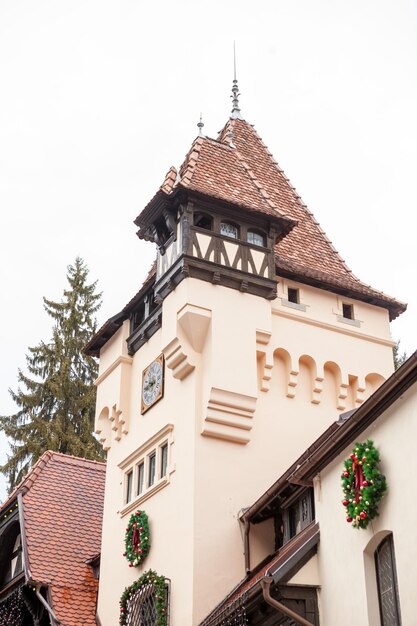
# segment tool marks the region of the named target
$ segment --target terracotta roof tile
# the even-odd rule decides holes
[[[23,493],[23,510],[30,570],[34,581],[50,587],[53,608],[58,618],[67,626],[94,626],[98,583],[86,561],[100,552],[104,493],[105,464],[48,451],[37,462],[11,498],[19,491]]]
[[[206,137],[198,137],[193,143],[179,171],[172,166],[158,191],[134,222],[140,227],[138,233],[140,237],[149,238],[146,230],[159,209],[180,190],[186,190],[240,206],[246,210],[264,214],[283,220],[283,236],[276,245],[276,261],[277,273],[324,288],[387,308],[392,320],[406,309],[406,305],[361,282],[351,271],[284,173],[252,125],[242,119],[229,119],[216,140]],[[112,317],[96,334],[87,347],[91,354],[97,355],[100,348],[115,331]]]

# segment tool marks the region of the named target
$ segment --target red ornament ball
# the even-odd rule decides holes
[[[363,510],[360,514],[360,518],[363,519],[365,519],[367,516],[366,512],[364,511]]]
[[[343,500],[342,504],[344,505],[342,506],[347,506],[349,504],[348,500]]]
[[[343,474],[344,476],[344,477],[348,478],[349,477],[349,473],[346,469]]]
[[[349,524],[350,523],[352,522],[352,518],[351,517],[347,517],[346,520]]]
[[[368,481],[364,480],[362,484],[363,484],[364,487],[368,486],[369,482],[368,484]]]

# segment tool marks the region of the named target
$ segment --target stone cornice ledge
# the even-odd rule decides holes
[[[351,328],[343,327],[343,328],[330,323],[317,320],[305,316],[298,315],[289,311],[285,311],[276,308],[272,308],[272,314],[274,315],[296,320],[296,321],[333,331],[339,333],[352,336],[383,345],[391,347],[395,347],[395,341],[378,337],[357,331]]]
[[[133,361],[133,358],[129,356],[120,356],[108,366],[108,368],[101,374],[98,377],[93,383],[97,386],[101,384],[109,374],[121,364],[125,363],[126,364],[131,365]]]

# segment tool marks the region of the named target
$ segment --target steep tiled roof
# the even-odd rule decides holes
[[[208,196],[236,204],[251,210],[264,213],[274,217],[283,216],[278,206],[274,202],[239,151],[230,146],[230,141],[226,143],[207,138],[199,137],[194,142],[179,172],[180,177],[176,186],[196,191]]]
[[[392,320],[405,310],[406,305],[361,282],[350,270],[275,160],[251,124],[241,119],[229,119],[216,140],[199,136],[193,143],[178,173],[175,168],[171,168],[158,192],[134,222],[139,225],[143,224],[143,218],[149,217],[154,207],[180,190],[184,189],[240,206],[250,211],[261,213],[283,219],[286,224],[283,228],[284,237],[276,244],[276,263],[278,273],[328,289],[387,308]]]
[[[391,318],[394,318],[405,309],[405,305],[363,283],[353,274],[327,237],[317,221],[304,203],[251,124],[239,119],[230,119],[219,135],[219,141],[227,142],[232,131],[236,148],[256,179],[269,197],[271,202],[282,213],[296,221],[296,226],[276,245],[276,258],[278,274],[281,269],[299,279],[308,278],[318,284],[323,281],[328,286],[333,285],[334,289],[346,289],[359,299],[365,299],[381,306],[385,306],[390,309]]]
[[[67,626],[95,626],[96,603],[98,583],[86,561],[100,552],[104,493],[105,464],[48,451],[39,460],[8,500],[12,500],[18,492],[23,493],[23,511],[30,572],[33,580],[49,587],[52,607],[57,617]]]
[[[181,190],[220,200],[248,211],[281,219],[280,239],[276,245],[275,258],[278,275],[288,277],[356,299],[362,300],[388,309],[391,320],[395,318],[406,309],[406,305],[360,281],[350,270],[273,157],[251,124],[241,119],[229,119],[216,140],[200,136],[195,139],[179,171],[175,167],[171,167],[158,191],[134,222],[141,228],[138,233],[141,238],[149,239],[148,227],[163,206]],[[90,354],[97,355],[100,348],[117,329],[112,317],[96,334],[87,347]]]

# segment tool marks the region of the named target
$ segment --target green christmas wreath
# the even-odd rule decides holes
[[[143,511],[138,510],[133,514],[131,516],[126,530],[125,539],[125,551],[124,555],[129,562],[129,567],[137,566],[143,561],[148,554],[150,549],[150,533],[147,514]]]
[[[156,619],[155,626],[167,626],[168,602],[166,585],[164,576],[159,576],[154,570],[148,570],[136,581],[129,587],[125,588],[120,600],[120,613],[119,624],[124,626],[127,622],[128,614],[128,603],[137,592],[147,587],[151,587],[151,591],[154,595],[155,599]]]
[[[356,443],[351,455],[344,463],[344,470],[341,477],[344,496],[342,503],[345,508],[347,522],[358,528],[366,528],[371,520],[378,516],[378,504],[388,488],[384,474],[379,473],[378,464],[380,460],[379,452],[369,438],[365,443]]]

